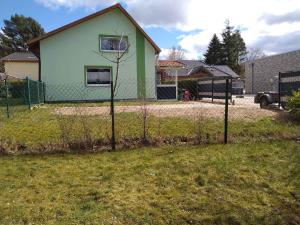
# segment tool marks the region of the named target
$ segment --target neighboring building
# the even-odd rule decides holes
[[[300,70],[300,50],[296,50],[298,51],[294,51],[277,55],[270,56],[245,63],[245,77],[246,93],[252,94],[256,94],[257,92],[264,91],[278,91],[278,78],[279,72],[284,72],[291,71]]]
[[[158,60],[158,67],[157,71],[158,79],[161,83],[170,81],[174,80],[176,75],[173,71],[169,71],[161,68],[163,68],[167,65],[177,64],[179,63],[183,66],[177,71],[178,81],[185,80],[196,80],[207,77],[214,77],[216,78],[229,76],[235,79],[240,78],[231,68],[226,65],[206,65],[203,61],[199,60],[174,60],[176,61],[168,60]]]
[[[16,52],[2,58],[1,57],[1,61],[3,61],[6,75],[17,78],[23,79],[27,77],[28,77],[34,80],[38,80],[39,78],[39,60],[33,53],[29,52]]]
[[[115,60],[116,50],[122,36],[121,50],[126,50],[123,58],[125,61],[121,63],[120,72],[118,79],[118,88],[115,99],[135,99],[145,97],[149,99],[156,99],[156,73],[155,68],[156,56],[161,52],[159,48],[119,3],[110,7],[69,24],[50,32],[43,36],[32,40],[28,43],[30,48],[40,59],[41,68],[40,71],[40,77],[46,86],[46,101],[85,101],[106,100],[110,99],[111,92],[110,87],[111,78],[116,75],[116,64],[107,59]]]

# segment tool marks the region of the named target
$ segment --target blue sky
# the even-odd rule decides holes
[[[145,30],[149,35],[158,45],[162,50],[161,56],[165,57],[170,47],[179,45],[184,49],[186,58],[193,59],[200,58],[206,50],[209,42],[214,33],[219,35],[224,27],[224,20],[229,19],[232,25],[241,29],[242,35],[249,50],[259,48],[268,54],[275,54],[300,49],[300,1],[298,0],[250,0],[212,0],[208,1],[204,0],[122,0],[121,3]],[[113,0],[0,0],[0,6],[1,10],[0,19],[0,26],[3,27],[3,19],[9,19],[11,15],[17,13],[32,17],[38,21],[44,28],[47,32],[109,6],[114,4],[119,1]]]

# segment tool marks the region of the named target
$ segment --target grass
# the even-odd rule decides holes
[[[22,106],[18,107],[14,107],[10,119],[1,118],[0,125],[0,141],[3,148],[7,149],[8,152],[15,152],[21,150],[25,152],[40,148],[47,148],[48,144],[55,145],[59,145],[62,141],[62,134],[68,137],[71,142],[84,141],[85,137],[84,125],[87,125],[90,134],[93,141],[102,140],[108,140],[111,135],[111,128],[110,117],[96,116],[83,117],[75,116],[69,116],[59,117],[53,114],[53,109],[59,105],[46,105],[41,108],[35,109],[30,111]],[[148,136],[151,138],[178,137],[183,138],[194,138],[199,136],[203,143],[219,143],[223,141],[224,124],[224,120],[196,118],[172,117],[161,118],[150,116],[148,122]],[[229,123],[229,140],[232,142],[259,141],[271,139],[279,140],[286,139],[294,139],[300,137],[300,125],[271,118],[266,118],[254,121],[234,120]],[[118,113],[116,116],[116,124],[117,140],[122,141],[123,139],[141,137],[143,130],[141,116],[137,113]],[[1,107],[2,112],[6,109]]]
[[[0,224],[158,224],[300,224],[300,144],[292,141],[278,141],[270,143],[215,145],[196,147],[172,147],[140,149],[110,153],[80,154],[6,156],[0,158]]]

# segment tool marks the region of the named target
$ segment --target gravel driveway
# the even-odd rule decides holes
[[[213,104],[209,99],[198,102],[191,101],[189,102],[184,102],[176,104],[153,104],[138,106],[115,106],[115,113],[130,112],[135,112],[140,113],[147,108],[149,114],[160,117],[179,117],[202,116],[208,118],[224,118],[224,100],[215,100]],[[252,120],[259,119],[263,117],[275,116],[279,113],[276,111],[268,110],[264,109],[260,109],[259,105],[253,103],[253,97],[247,97],[243,98],[233,98],[234,104],[229,104],[229,119],[241,119]],[[107,106],[103,106],[101,107],[64,107],[56,108],[55,111],[56,114],[67,115],[109,115],[110,108]]]

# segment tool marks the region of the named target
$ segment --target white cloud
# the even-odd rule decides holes
[[[289,43],[283,41],[283,37],[287,37],[300,30],[300,25],[299,16],[294,13],[300,11],[300,0],[244,0],[211,0],[207,1],[203,0],[136,0],[124,0],[128,10],[136,20],[144,26],[159,26],[166,29],[175,28],[188,33],[178,36],[178,43],[182,48],[186,50],[186,57],[196,58],[204,52],[211,38],[214,33],[220,34],[224,26],[225,19],[229,19],[231,24],[243,28],[242,35],[248,47],[260,47],[268,53],[276,53],[290,50],[291,48],[300,49],[300,42],[298,43],[295,38],[289,38]],[[35,0],[45,6],[53,8],[64,7],[71,9],[79,7],[84,7],[88,9],[93,9],[113,4],[117,2],[113,0]],[[273,43],[267,45],[268,40],[272,40]],[[276,46],[285,44],[286,46]],[[172,46],[162,46],[166,48]],[[194,30],[202,30],[196,32]]]
[[[128,10],[134,17],[134,18],[145,26],[161,26],[167,28],[182,26],[187,23],[188,15],[188,6],[191,0],[187,0],[183,1],[184,0],[146,0],[148,1],[140,0],[127,0],[126,2],[128,6]]]
[[[170,49],[165,48],[161,48],[161,53],[160,51],[159,58],[162,59],[167,59],[169,54]]]
[[[46,7],[53,9],[64,7],[72,10],[78,8],[83,7],[90,10],[94,10],[95,8],[100,6],[103,7],[116,3],[118,1],[110,0],[104,0],[106,1],[100,0],[34,0],[37,2],[45,6]]]
[[[184,51],[184,59],[199,59],[199,57],[198,52],[192,52]],[[167,59],[170,51],[172,49],[170,48],[161,48],[161,53],[160,51],[159,58],[162,59]]]

